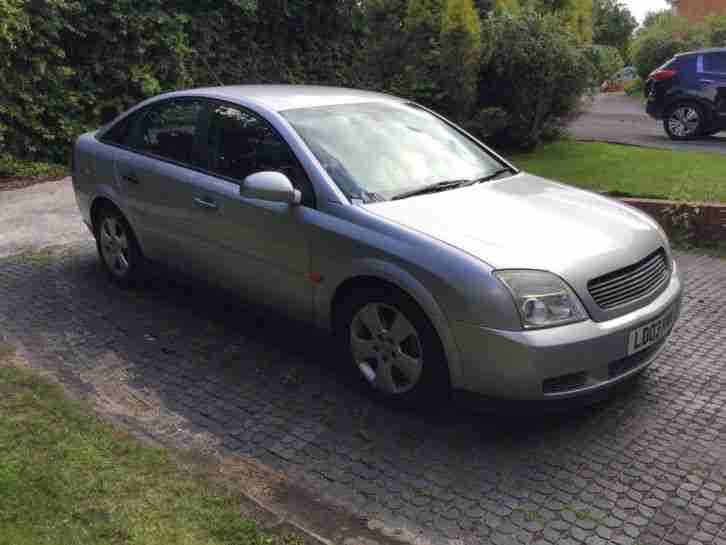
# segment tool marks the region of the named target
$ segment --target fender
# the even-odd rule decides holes
[[[447,360],[452,387],[457,388],[461,385],[462,375],[458,348],[448,324],[448,319],[434,298],[424,286],[412,275],[401,268],[389,262],[373,258],[353,259],[348,266],[337,270],[322,283],[315,292],[313,301],[315,321],[317,326],[326,330],[332,330],[332,301],[337,290],[345,281],[361,277],[375,277],[393,284],[407,294],[422,308],[437,332],[442,343]]]

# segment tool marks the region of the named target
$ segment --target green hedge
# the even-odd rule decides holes
[[[65,161],[72,138],[142,99],[166,91],[192,86],[260,82],[344,83],[352,81],[351,59],[357,46],[356,16],[357,4],[352,0],[266,0],[180,1],[160,0],[47,0],[39,3],[21,0],[0,0],[0,75],[0,151],[22,159]]]

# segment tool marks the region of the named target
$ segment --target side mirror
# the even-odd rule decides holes
[[[243,182],[240,189],[240,195],[246,198],[257,199],[272,202],[277,202],[286,203],[292,206],[299,205],[302,197],[300,191],[295,189],[288,177],[284,174],[277,172],[265,171],[252,174],[246,177]]]

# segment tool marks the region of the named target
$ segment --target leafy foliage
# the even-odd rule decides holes
[[[646,79],[650,72],[670,59],[677,53],[700,48],[709,44],[710,38],[708,28],[705,24],[695,24],[682,17],[677,17],[667,13],[661,13],[650,21],[649,25],[639,30],[633,44],[633,53],[634,64],[641,78]]]
[[[520,17],[508,15],[491,16],[484,22],[484,33],[487,37],[489,50],[482,68],[479,90],[479,104],[500,108],[508,113],[510,122],[506,129],[497,135],[499,141],[529,149],[537,145],[548,128],[574,109],[581,95],[585,92],[590,80],[590,66],[570,33],[563,29],[560,18],[554,15],[543,15],[526,10]]]
[[[511,91],[540,97],[541,89],[528,87],[531,76],[518,80],[515,70],[525,69],[543,76],[536,81],[570,104],[570,79],[560,79],[560,67],[579,58],[573,45],[590,43],[591,0],[265,0],[48,0],[42,1],[0,0],[0,136],[0,153],[27,161],[66,162],[73,137],[105,122],[129,106],[158,93],[193,86],[265,82],[335,84],[378,89],[409,97],[462,121],[490,123],[480,134],[501,133],[500,126],[511,123],[521,127],[520,103],[502,98]],[[528,138],[539,138],[543,121],[561,116],[560,100],[546,100],[556,111],[537,114]],[[539,49],[561,53],[565,56],[550,67],[551,53],[539,59]],[[519,43],[538,43],[526,60]],[[501,95],[480,92],[481,86],[500,85]],[[526,33],[536,27],[536,36],[508,34],[515,27]],[[508,62],[510,46],[517,52],[516,61]],[[582,69],[573,67],[573,77],[582,77]],[[506,46],[494,42],[503,36],[509,41]],[[493,63],[493,54],[504,57]],[[538,26],[533,20],[548,21]]]
[[[0,150],[20,158],[64,161],[73,138],[81,132],[95,126],[142,99],[158,93],[194,85],[275,81],[293,82],[339,83],[352,81],[350,58],[356,47],[361,14],[359,3],[354,0],[277,0],[263,3],[255,0],[195,1],[148,0],[142,3],[135,0],[49,0],[45,2],[28,2],[21,0],[0,0],[0,51],[8,52],[0,57],[0,76],[5,84],[0,89]]]
[[[68,170],[65,166],[40,162],[21,161],[6,152],[0,155],[0,186],[1,188],[3,178],[25,178],[29,179],[48,178],[60,178],[67,175]]]
[[[594,0],[593,7],[593,43],[600,45],[616,47],[623,59],[628,59],[630,42],[632,34],[638,25],[636,20],[627,7],[618,0]]]
[[[611,77],[624,67],[624,63],[617,48],[610,46],[602,46],[599,45],[590,47],[585,53],[592,65],[593,85],[598,86],[603,82]]]
[[[441,46],[441,83],[451,115],[467,119],[476,99],[476,86],[478,81],[482,50],[481,25],[479,17],[471,0],[449,0],[444,11],[440,38]]]

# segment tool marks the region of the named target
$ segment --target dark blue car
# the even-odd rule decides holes
[[[726,48],[715,48],[679,54],[651,73],[648,78],[645,88],[647,99],[646,111],[653,118],[663,120],[664,128],[669,137],[674,140],[690,140],[712,135],[726,128]]]

